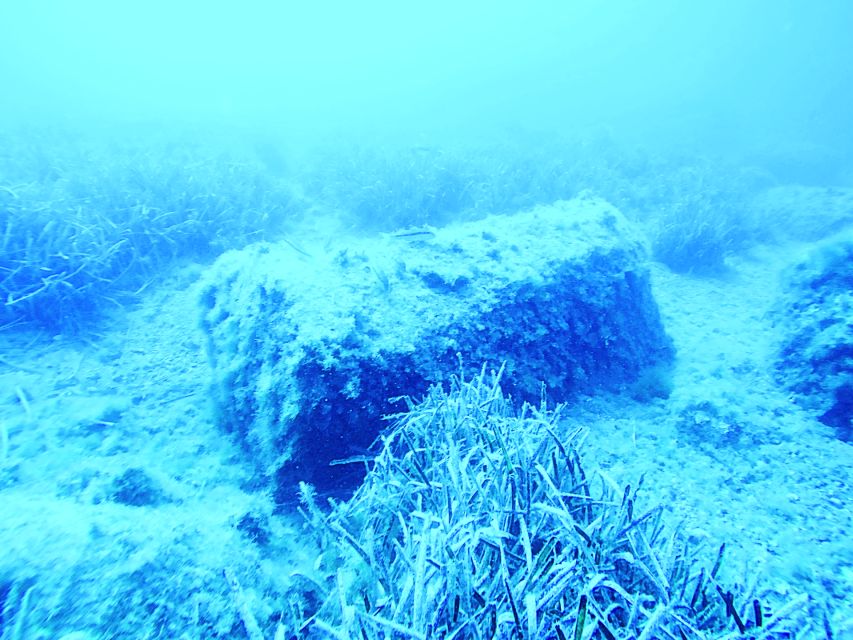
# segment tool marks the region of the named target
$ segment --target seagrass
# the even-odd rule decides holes
[[[705,555],[676,530],[666,528],[659,505],[637,513],[639,487],[621,487],[603,471],[584,472],[579,451],[586,433],[582,429],[566,433],[559,421],[562,407],[530,406],[516,410],[500,388],[501,372],[486,375],[485,367],[475,379],[454,378],[448,390],[436,385],[420,403],[408,398],[408,412],[394,417],[362,487],[347,503],[332,502],[331,514],[322,514],[309,487],[301,487],[302,507],[325,549],[336,549],[335,571],[328,574],[318,608],[294,623],[296,637],[409,638],[703,638],[738,637],[746,630],[755,638],[782,637],[796,627],[803,601],[774,616],[763,615],[755,579],[749,588],[736,593],[718,583],[717,574],[724,555],[722,546],[711,571],[702,566]]]

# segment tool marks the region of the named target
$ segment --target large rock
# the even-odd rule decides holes
[[[475,222],[366,239],[348,239],[323,247],[298,247],[288,242],[258,245],[224,254],[211,268],[202,287],[202,319],[222,426],[237,435],[264,472],[274,477],[284,499],[297,480],[309,481],[326,491],[351,488],[363,475],[364,465],[332,465],[328,462],[363,454],[381,430],[381,416],[399,409],[388,398],[425,393],[430,383],[445,380],[463,365],[477,370],[485,362],[496,369],[505,361],[513,395],[522,399],[539,399],[543,381],[552,400],[628,385],[649,368],[670,361],[673,352],[651,293],[641,239],[617,209],[599,199],[583,198],[509,216],[494,216]]]
[[[785,292],[776,308],[776,322],[783,334],[777,365],[778,380],[793,392],[800,404],[813,411],[820,421],[835,429],[838,438],[853,442],[853,232],[847,232],[819,246],[809,257],[790,270]]]

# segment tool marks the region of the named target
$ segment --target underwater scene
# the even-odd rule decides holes
[[[0,630],[0,640],[474,640],[853,639],[853,4],[845,0],[615,0],[399,2],[8,0],[0,5]]]

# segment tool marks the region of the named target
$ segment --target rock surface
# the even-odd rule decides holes
[[[551,400],[563,401],[581,393],[620,389],[636,381],[646,370],[669,362],[674,352],[651,293],[643,242],[621,213],[603,200],[586,197],[508,216],[496,216],[437,229],[412,230],[370,239],[349,239],[317,247],[297,247],[291,243],[261,244],[224,254],[208,271],[201,286],[201,311],[220,423],[240,440],[264,473],[274,478],[282,500],[295,497],[294,484],[303,479],[326,491],[350,490],[363,476],[364,464],[332,465],[328,463],[362,455],[381,432],[381,416],[403,408],[388,401],[390,397],[424,394],[430,384],[445,380],[463,364],[469,374],[483,364],[496,369],[505,361],[514,397],[538,401],[543,383]]]
[[[780,348],[777,370],[779,381],[793,392],[800,404],[815,411],[819,420],[834,429],[840,440],[853,441],[853,233],[848,232],[837,237],[814,251],[808,259],[795,266],[788,274],[787,290],[776,307],[776,319],[786,336]]]

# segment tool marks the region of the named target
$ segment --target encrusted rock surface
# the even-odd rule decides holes
[[[779,381],[794,393],[799,403],[812,410],[822,422],[835,429],[838,438],[853,442],[853,233],[846,232],[820,246],[808,258],[791,269],[788,275],[787,289],[776,309],[776,320],[785,337],[780,348],[777,370]]]
[[[538,400],[543,382],[550,399],[558,401],[603,389],[617,390],[635,380],[645,370],[671,361],[673,350],[652,297],[641,238],[619,211],[600,199],[586,197],[508,216],[496,216],[437,229],[412,230],[369,239],[341,239],[326,245],[261,244],[224,254],[206,274],[201,291],[201,311],[221,425],[239,438],[263,472],[272,477],[285,500],[298,480],[306,480],[329,492],[350,487],[363,475],[364,464],[329,465],[330,461],[362,455],[382,430],[381,416],[403,408],[388,401],[392,397],[424,394],[429,385],[460,371],[460,360],[469,374],[485,363],[496,370],[505,361],[515,398]]]

